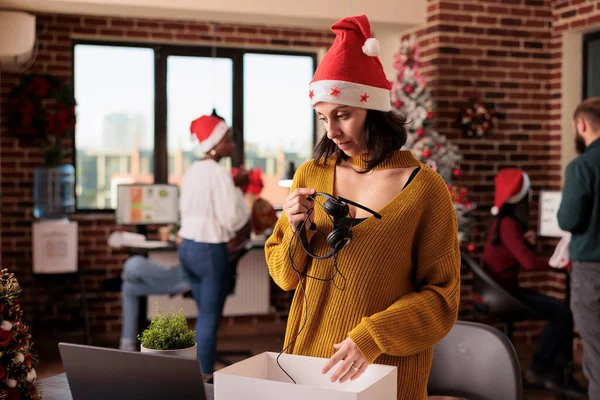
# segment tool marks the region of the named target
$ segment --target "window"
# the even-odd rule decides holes
[[[190,133],[190,122],[197,118],[203,113],[209,114],[213,108],[219,111],[219,115],[224,118],[228,125],[232,126],[232,110],[233,102],[232,93],[233,71],[233,63],[231,59],[182,56],[168,56],[167,62],[167,140],[169,165],[168,174],[169,183],[179,184],[185,171],[196,158],[203,156]],[[231,160],[223,160],[228,167]]]
[[[141,181],[153,182],[153,167],[151,162],[154,146],[154,53],[151,49],[111,46],[77,45],[74,50],[75,97],[77,101],[77,122],[75,136],[75,153],[77,177],[76,191],[78,208],[91,209],[114,208],[114,193],[117,183]]]
[[[584,99],[591,97],[596,97],[600,96],[600,31],[584,35],[583,44],[583,89],[582,93]]]
[[[298,165],[311,157],[315,134],[315,118],[307,99],[306,90],[315,68],[315,55],[308,53],[279,53],[246,49],[120,44],[89,41],[76,41],[73,46],[74,62],[74,83],[78,117],[74,145],[77,176],[76,189],[78,210],[113,210],[116,206],[116,186],[121,183],[179,183],[184,172],[195,159],[202,157],[189,132],[190,121],[204,114],[210,114],[214,108],[234,130],[237,150],[231,160],[223,160],[226,167],[243,163],[248,168],[261,168],[265,185],[262,196],[274,205],[282,204],[289,190],[276,185],[290,160]]]
[[[313,112],[306,95],[308,82],[311,80],[313,72],[313,60],[309,57],[287,56],[267,54],[244,54],[244,145],[245,165],[247,169],[261,167],[264,185],[261,197],[273,204],[282,205],[289,192],[288,188],[279,187],[277,183],[284,174],[289,161],[293,161],[296,167],[311,157],[314,144],[313,133],[314,129]]]

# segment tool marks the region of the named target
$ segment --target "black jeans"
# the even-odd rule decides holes
[[[564,368],[572,361],[573,343],[573,317],[568,305],[558,299],[538,293],[532,290],[523,288],[519,288],[518,297],[547,320],[541,334],[537,350],[533,358],[533,362],[541,366]]]

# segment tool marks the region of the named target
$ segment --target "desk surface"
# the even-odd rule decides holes
[[[40,380],[42,387],[44,400],[72,400],[72,398],[66,375],[65,373]],[[209,384],[205,384],[206,398],[208,400],[214,400],[214,394],[213,385]]]
[[[124,246],[123,249],[128,253],[132,255],[144,255],[151,252],[177,251],[178,247],[174,242],[164,242],[160,247],[146,246]],[[265,243],[266,239],[261,238],[259,239],[252,239],[246,242],[245,245],[246,249],[250,250],[251,249],[264,248]]]

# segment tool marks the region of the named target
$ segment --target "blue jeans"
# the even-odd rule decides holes
[[[179,260],[190,281],[192,293],[197,306],[196,337],[198,358],[202,364],[203,373],[208,374],[213,373],[216,348],[216,338],[229,285],[229,268],[227,244],[202,243],[184,239],[179,248]]]
[[[182,267],[178,265],[170,268],[152,261],[147,258],[139,256],[133,256],[126,261],[123,268],[122,277],[123,282],[121,287],[122,303],[122,326],[121,343],[127,342],[132,345],[137,342],[137,337],[138,329],[137,325],[139,310],[139,296],[167,294],[177,294],[187,291],[190,287],[190,283]]]

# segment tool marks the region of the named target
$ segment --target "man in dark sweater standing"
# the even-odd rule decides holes
[[[571,305],[576,327],[583,341],[583,370],[589,382],[588,395],[591,400],[600,400],[600,98],[590,98],[581,103],[574,112],[573,125],[577,150],[582,154],[569,164],[566,170],[561,204],[558,213],[559,226],[572,234],[569,255],[573,263],[571,275]]]

